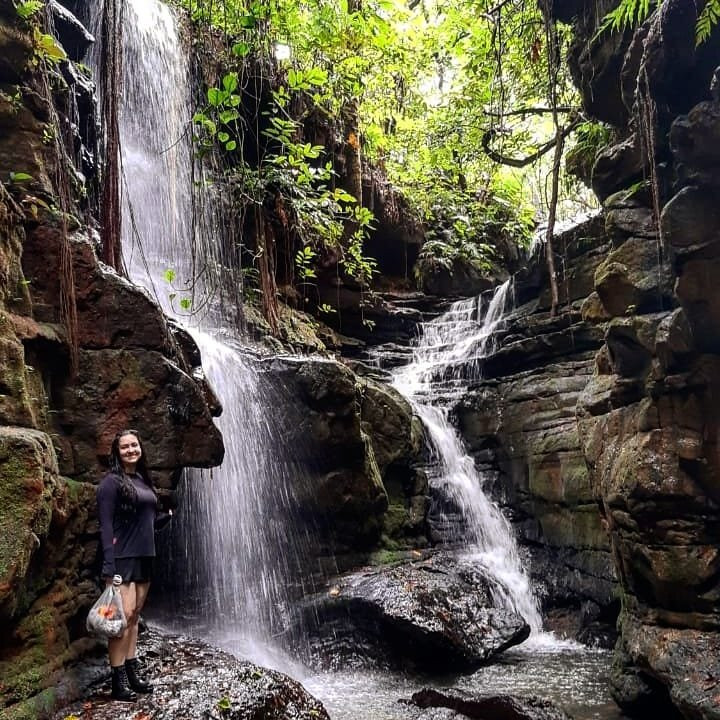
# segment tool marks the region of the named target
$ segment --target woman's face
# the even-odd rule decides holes
[[[136,435],[128,433],[120,437],[118,441],[118,451],[120,459],[125,469],[133,469],[140,458],[142,454],[140,443]]]

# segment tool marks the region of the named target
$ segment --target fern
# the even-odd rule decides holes
[[[598,32],[599,34],[609,29],[616,31],[622,31],[628,27],[632,27],[640,23],[650,14],[653,4],[653,0],[622,0],[618,7],[613,10],[606,15]],[[655,7],[659,6],[662,0],[654,0],[654,2]]]
[[[695,34],[696,36],[696,47],[707,40],[710,36],[714,27],[720,22],[720,0],[708,0],[707,4],[702,11],[697,21]]]
[[[619,5],[605,16],[596,37],[607,30],[621,31],[639,24],[649,15],[654,6],[658,7],[664,0],[640,0],[622,0]],[[695,31],[696,47],[708,40],[715,26],[720,23],[720,0],[709,0],[697,19]]]

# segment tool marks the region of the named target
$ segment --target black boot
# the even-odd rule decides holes
[[[138,693],[152,693],[153,691],[152,685],[138,674],[140,669],[137,658],[133,658],[126,660],[125,665],[129,686],[132,690]]]
[[[111,667],[112,675],[112,686],[111,697],[116,700],[128,702],[133,702],[137,700],[137,696],[130,688],[128,682],[128,676],[124,665],[115,667]]]

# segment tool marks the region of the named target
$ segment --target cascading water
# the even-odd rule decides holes
[[[154,295],[166,311],[188,327],[201,351],[205,371],[225,410],[217,422],[225,439],[226,455],[222,466],[210,472],[188,471],[180,486],[179,536],[183,539],[184,585],[200,590],[204,631],[212,636],[215,629],[225,645],[259,661],[274,664],[268,653],[274,639],[284,631],[290,606],[289,585],[304,557],[307,534],[296,535],[292,516],[293,488],[302,478],[292,466],[290,450],[279,441],[283,434],[268,416],[268,408],[283,402],[263,380],[253,361],[235,340],[233,329],[223,327],[222,313],[182,313],[179,306],[180,294],[194,295],[195,303],[202,305],[204,290],[191,248],[196,247],[206,264],[219,254],[217,238],[209,237],[202,217],[198,223],[193,191],[193,159],[189,128],[193,105],[190,87],[190,69],[172,9],[158,0],[128,0],[123,7],[123,94],[119,119],[123,181],[123,253],[131,279]],[[97,4],[91,26],[98,30],[102,3]],[[167,271],[172,270],[176,287],[168,286]]]
[[[168,6],[153,0],[129,0],[124,7],[123,90],[119,122],[120,126],[123,182],[123,254],[130,277],[135,282],[154,291],[166,312],[176,311],[178,306],[170,302],[170,291],[163,275],[168,270],[174,271],[181,282],[193,276],[188,260],[192,236],[192,150],[187,130],[191,103],[188,62],[181,45],[174,16]]]
[[[310,532],[293,519],[298,503],[294,494],[303,481],[302,471],[292,461],[291,449],[283,445],[283,427],[289,420],[267,410],[278,405],[289,409],[288,402],[247,359],[232,339],[220,340],[195,329],[191,333],[202,349],[204,366],[211,384],[223,402],[224,410],[216,422],[225,439],[227,451],[223,464],[208,477],[193,477],[185,484],[181,514],[188,589],[202,589],[201,616],[212,619],[209,635],[226,647],[268,664],[277,664],[269,646],[283,646],[283,636],[291,625],[291,584],[302,581],[311,542]]]
[[[469,366],[480,361],[493,350],[494,337],[512,303],[512,281],[508,280],[496,290],[486,309],[481,298],[456,302],[447,313],[423,325],[421,337],[414,351],[411,363],[393,372],[393,385],[409,399],[428,431],[434,461],[430,470],[430,486],[459,508],[465,520],[466,552],[486,568],[495,579],[494,598],[498,605],[515,611],[525,618],[534,634],[541,630],[542,622],[528,576],[523,569],[516,541],[509,523],[483,490],[484,481],[473,460],[464,450],[461,439],[449,420],[449,408],[434,401],[441,381],[443,393],[451,395],[460,391],[457,382]]]

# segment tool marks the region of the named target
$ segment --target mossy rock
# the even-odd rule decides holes
[[[33,696],[26,700],[4,710],[3,718],[6,720],[36,720],[41,717],[45,717],[55,710],[57,703],[56,692],[54,688],[47,688],[38,694]]]
[[[0,618],[12,618],[17,608],[18,598],[33,552],[39,547],[49,528],[53,509],[53,496],[60,491],[56,456],[50,439],[46,434],[35,430],[19,428],[3,428],[0,432]]]

